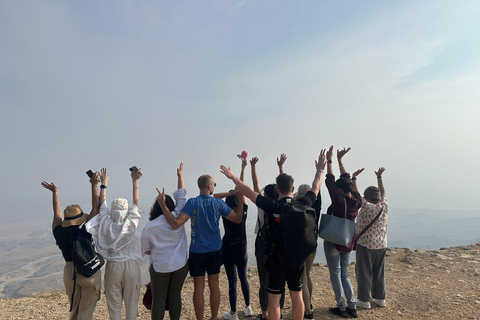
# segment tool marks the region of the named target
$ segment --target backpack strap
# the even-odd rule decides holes
[[[77,274],[75,266],[74,267],[74,273],[73,277],[74,283],[73,288],[72,295],[70,303],[70,312],[72,312],[74,296],[75,292],[76,284],[76,274]]]
[[[383,211],[383,207],[382,207],[378,214],[374,217],[370,223],[356,236],[354,240],[355,242],[371,227],[379,218]]]

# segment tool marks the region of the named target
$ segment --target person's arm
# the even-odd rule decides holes
[[[285,162],[287,158],[287,157],[283,152],[280,156],[280,158],[277,157],[277,163],[279,170],[279,174],[285,173],[284,172],[283,165]]]
[[[260,187],[259,186],[258,178],[256,170],[256,164],[258,161],[258,157],[254,157],[250,160],[252,176],[252,181],[254,189],[255,192],[260,193],[261,191]]]
[[[364,168],[360,168],[362,169],[359,169],[352,174],[352,185],[354,189],[358,192],[357,181],[357,177],[360,173],[364,171]]]
[[[52,182],[49,183],[45,181],[42,181],[41,184],[44,188],[52,192],[52,197],[53,212],[54,214],[52,224],[52,231],[54,228],[62,224],[62,215],[58,194],[58,189],[56,185]]]
[[[352,148],[348,147],[348,149],[344,148],[341,150],[337,150],[337,158],[339,166],[340,174],[344,174],[348,172],[346,170],[344,167],[342,159],[345,154]]]
[[[383,198],[386,196],[384,187],[383,182],[382,175],[385,170],[385,168],[384,167],[380,167],[375,173],[377,177],[378,187],[380,190],[381,197]]]
[[[99,172],[95,172],[95,173],[90,180],[91,185],[92,197],[92,209],[87,219],[86,220],[87,222],[97,215],[99,211],[100,203],[100,199],[97,185],[100,181],[100,174]]]
[[[245,200],[245,198],[241,193],[237,194],[238,200],[238,205],[235,211],[232,210],[227,216],[225,216],[226,219],[238,224],[240,224],[242,222],[243,218],[243,208]]]
[[[133,191],[133,202],[138,208],[139,202],[139,194],[138,181],[143,175],[141,169],[140,169],[135,172],[131,174],[132,179]]]
[[[239,193],[243,194],[244,195],[248,198],[254,203],[256,202],[256,199],[259,194],[260,193],[256,192],[234,175],[230,168],[228,168],[222,165],[223,166],[220,166],[221,170],[221,174],[222,173],[228,178],[233,181],[238,189]]]
[[[314,179],[312,183],[311,191],[316,195],[318,195],[322,182],[322,180],[326,163],[325,149],[322,149],[318,158],[318,162],[317,160],[315,160],[316,172]]]
[[[166,205],[165,200],[165,189],[163,188],[162,192],[157,188],[158,195],[157,198],[157,202],[162,210],[163,213],[166,219],[169,224],[174,230],[179,228],[180,227],[187,221],[188,221],[189,217],[186,213],[182,212],[179,213],[178,217],[176,217],[171,213]]]
[[[327,162],[327,173],[333,175],[333,160],[332,162],[333,154],[333,146],[334,148],[333,144],[329,149],[326,154]]]
[[[240,179],[243,183],[245,179],[245,169],[247,165],[247,162],[243,162],[242,160],[241,166],[241,170]],[[239,196],[237,196],[238,203],[240,204],[240,202],[241,202],[246,205],[247,203],[246,197],[242,195],[241,197]],[[237,193],[238,193],[238,189],[236,188]]]
[[[106,168],[102,168],[100,172],[100,179],[101,183],[100,190],[100,196],[99,203],[102,204],[105,202],[106,198],[106,191],[109,178],[107,173],[107,169]]]
[[[185,188],[184,184],[183,175],[183,163],[180,163],[179,168],[177,170],[178,183],[177,184],[177,189],[183,189]]]
[[[233,191],[226,192],[222,192],[213,194],[213,197],[219,199],[225,198],[232,195],[238,194],[238,192],[237,190],[233,190]]]

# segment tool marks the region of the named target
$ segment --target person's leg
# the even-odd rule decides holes
[[[188,272],[188,261],[185,266],[178,270],[173,272],[171,275],[170,282],[168,289],[169,313],[171,320],[179,320],[181,315],[182,305],[181,291],[183,287],[184,282]]]
[[[373,267],[373,276],[372,291],[372,295],[373,299],[378,300],[386,300],[386,293],[385,270],[385,265],[386,249],[378,249],[374,251],[376,253],[375,257],[375,261]]]
[[[224,266],[228,281],[230,309],[231,313],[236,313],[237,291],[237,269],[234,263],[234,257],[235,251],[231,248],[227,248],[229,249],[223,251],[224,257]]]
[[[357,284],[357,293],[358,299],[360,303],[359,307],[368,308],[371,300],[371,296],[373,275],[373,261],[372,256],[369,249],[361,245],[357,244],[355,269]]]
[[[121,320],[121,315],[123,295],[123,286],[122,282],[123,278],[123,266],[118,262],[111,261],[107,261],[105,269],[105,289],[108,311],[110,316],[110,320]]]
[[[77,318],[78,312],[80,292],[77,292],[77,290],[80,290],[79,286],[75,287],[75,281],[73,280],[74,274],[74,269],[73,262],[70,261],[65,264],[63,276],[63,280],[65,288],[69,303],[72,307],[70,314],[70,319],[72,320]],[[75,297],[71,296],[75,293]],[[72,301],[73,298],[73,303]]]
[[[311,312],[310,306],[311,304],[311,298],[313,285],[312,282],[310,275],[310,271],[312,267],[316,252],[315,252],[310,255],[305,263],[305,270],[304,274],[303,283],[304,284],[302,292],[304,305],[305,314],[310,314]]]
[[[131,259],[122,262],[124,266],[123,280],[124,296],[124,301],[126,313],[126,320],[136,320],[138,313],[138,307],[140,295],[141,281],[141,274],[140,265],[136,260]]]
[[[237,257],[236,256],[237,261],[236,262],[238,274],[245,303],[245,307],[249,307],[250,305],[250,289],[248,280],[247,276],[247,272],[248,256],[247,249],[246,245],[242,246],[240,251]]]
[[[335,296],[336,301],[339,309],[344,311],[346,310],[345,301],[343,295],[344,294],[341,279],[340,254],[336,248],[334,244],[324,240],[324,250],[327,263],[329,270],[330,275],[330,279]]]
[[[340,258],[341,270],[341,279],[342,285],[344,290],[348,305],[348,308],[352,309],[356,309],[356,305],[357,303],[354,292],[353,287],[350,281],[348,274],[348,268],[349,260],[351,252],[343,252],[340,254],[341,260]]]
[[[281,294],[273,294],[269,292],[268,295],[268,319],[271,320],[280,320],[281,314],[280,303]]]
[[[171,273],[157,273],[154,269],[152,264],[149,269],[151,282],[152,298],[151,319],[156,320],[163,319],[165,312],[165,303],[167,296],[168,289],[168,285],[170,281]]]
[[[205,280],[205,276],[203,275],[204,276],[199,276],[193,277],[194,279],[194,289],[193,300],[196,318],[198,320],[203,320],[204,308],[204,296]]]
[[[210,304],[211,310],[212,320],[217,320],[221,296],[219,286],[219,273],[215,274],[208,275],[208,283],[210,291]]]
[[[255,253],[257,264],[257,269],[259,277],[259,300],[262,314],[262,318],[267,318],[268,298],[268,294],[266,290],[266,271],[265,267],[266,261],[268,256],[265,253],[265,245],[259,235],[258,237],[257,235],[255,243]]]
[[[302,295],[302,291],[294,291],[290,290],[290,295],[292,302],[292,319],[295,320],[303,320],[305,308],[304,310],[304,304]]]
[[[299,267],[291,268],[286,268],[286,279],[288,287],[290,291],[290,295],[292,302],[292,314],[293,320],[302,320],[304,316],[305,311],[302,291],[303,287],[303,280],[305,272],[304,264]]]
[[[80,293],[80,299],[79,303],[77,320],[91,320],[93,317],[93,315],[96,305],[100,298],[101,278],[101,272],[97,271],[95,274],[88,278],[82,277],[84,276],[77,275],[77,283],[80,287],[79,291]]]

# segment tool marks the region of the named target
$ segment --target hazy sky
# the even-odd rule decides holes
[[[366,169],[359,179],[361,189],[376,183],[374,172],[380,165],[386,167],[384,179],[390,206],[416,208],[480,209],[478,171],[480,160],[480,3],[476,1],[72,1],[2,1],[0,5],[0,147],[2,151],[0,179],[0,215],[12,215],[12,209],[34,211],[50,207],[50,194],[39,186],[42,180],[54,181],[58,185],[62,206],[75,202],[89,208],[89,185],[84,171],[108,167],[110,178],[108,198],[131,197],[128,167],[135,164],[143,169],[144,177],[140,182],[141,202],[148,206],[156,195],[155,187],[165,186],[170,195],[176,187],[175,167],[183,160],[189,197],[198,195],[196,181],[199,175],[210,172],[217,181],[217,191],[228,191],[233,185],[218,172],[220,163],[240,169],[236,154],[244,150],[260,158],[258,168],[261,185],[272,182],[277,173],[275,158],[284,151],[287,155],[286,172],[294,176],[296,184],[311,183],[315,171],[314,161],[320,149],[330,146],[353,148],[344,161],[347,170]],[[247,182],[251,184],[250,171],[247,167]]]

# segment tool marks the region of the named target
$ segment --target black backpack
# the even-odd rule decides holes
[[[86,277],[90,277],[96,273],[105,263],[103,257],[95,251],[94,245],[95,247],[94,241],[92,237],[85,229],[84,224],[77,231],[76,235],[73,239],[72,251],[71,252],[73,263],[75,267],[77,273],[81,275]]]
[[[283,262],[286,267],[298,267],[304,264],[308,257],[317,249],[318,227],[315,220],[315,210],[311,207],[307,206],[300,202],[288,202],[282,204],[280,212],[280,237],[279,242],[280,246],[279,251],[283,257]]]

